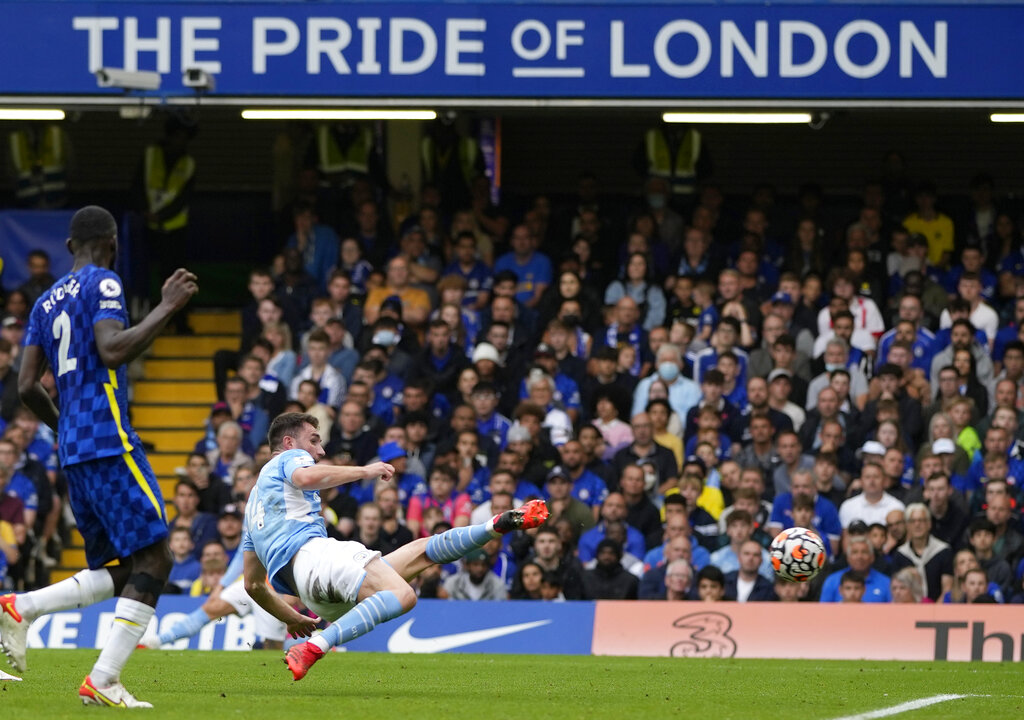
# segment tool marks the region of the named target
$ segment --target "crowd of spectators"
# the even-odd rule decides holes
[[[213,358],[218,400],[181,470],[172,500],[173,588],[198,595],[209,591],[239,546],[244,502],[270,452],[264,438],[270,419],[286,410],[317,416],[330,464],[365,464],[379,458],[397,467],[393,483],[355,483],[322,492],[328,533],[387,552],[412,539],[478,521],[534,497],[547,498],[552,518],[544,527],[493,541],[457,565],[433,568],[417,581],[420,596],[462,599],[622,599],[862,602],[1024,602],[1024,538],[1018,504],[1024,473],[1024,252],[1015,214],[1002,208],[990,177],[976,176],[965,209],[951,217],[940,211],[934,186],[896,174],[868,183],[850,216],[828,205],[819,187],[807,185],[787,204],[767,185],[738,201],[707,181],[690,197],[669,197],[667,182],[653,177],[633,205],[602,197],[589,174],[565,203],[539,195],[514,212],[492,203],[487,182],[472,182],[467,207],[447,211],[446,189],[426,184],[408,217],[392,217],[371,182],[356,179],[329,208],[315,186],[292,206],[292,232],[271,267],[251,270],[239,348],[225,348]],[[8,393],[18,363],[18,330],[34,297],[22,287],[7,294],[0,341],[0,415],[6,423],[0,447],[0,559],[15,567],[27,533],[39,537],[44,560],[60,516],[62,490],[51,437]],[[830,564],[815,582],[799,586],[776,580],[766,550],[777,531],[794,525],[816,528],[826,543]]]

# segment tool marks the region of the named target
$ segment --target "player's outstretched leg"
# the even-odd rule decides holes
[[[439,564],[454,562],[473,550],[481,547],[492,539],[516,530],[534,528],[544,524],[550,512],[543,500],[532,500],[515,509],[509,510],[496,516],[485,524],[453,528],[443,533],[429,537],[426,544],[425,554],[432,563]],[[406,574],[399,569],[400,574]]]
[[[67,579],[41,589],[18,595],[12,593],[0,596],[0,646],[12,666],[23,672],[26,668],[26,646],[28,629],[32,622],[40,616],[64,610],[82,608],[113,597],[115,590],[115,583],[110,571],[106,569],[94,570],[84,570]]]

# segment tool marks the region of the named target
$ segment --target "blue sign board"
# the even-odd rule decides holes
[[[513,654],[590,654],[594,629],[595,602],[482,602],[423,600],[406,615],[381,625],[372,632],[345,645],[345,651],[371,651],[401,653],[467,652]],[[89,607],[46,615],[35,621],[29,631],[28,644],[29,648],[98,648],[104,645],[113,620],[116,600],[112,599]],[[178,641],[173,647],[177,649],[226,650],[249,650],[257,639],[254,616],[242,618],[232,615],[220,621],[206,625],[196,636]],[[207,599],[176,596],[162,596],[149,630],[155,633],[168,629]]]
[[[1024,98],[1024,56],[1018,50],[1024,31],[1024,5],[796,3],[787,4],[535,3],[491,2],[450,3],[142,2],[70,2],[4,2],[0,37],[0,94],[113,95],[118,90],[98,88],[93,73],[101,67],[160,72],[162,93],[183,93],[182,75],[185,69],[201,69],[216,77],[215,96],[261,97],[430,98],[764,98],[878,99],[891,98]]]

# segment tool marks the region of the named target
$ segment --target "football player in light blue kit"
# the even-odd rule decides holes
[[[59,459],[67,477],[70,503],[85,544],[89,569],[48,587],[19,595],[0,595],[0,645],[15,667],[25,670],[26,640],[30,623],[40,615],[89,605],[118,595],[111,632],[91,672],[78,690],[84,704],[119,707],[153,707],[135,698],[120,682],[121,671],[153,616],[155,605],[171,569],[166,515],[159,486],[128,418],[126,365],[145,350],[173,316],[198,290],[196,276],[179,267],[163,285],[161,302],[136,326],[131,328],[120,278],[112,271],[117,255],[117,223],[107,210],[90,205],[73,214],[67,246],[74,256],[73,269],[39,297],[30,315],[18,385],[22,402],[57,433]],[[58,390],[59,410],[39,381],[47,365],[52,369]],[[117,566],[105,566],[116,558]]]
[[[315,417],[298,413],[285,413],[272,422],[268,437],[273,456],[263,469],[246,505],[246,529],[243,538],[245,588],[250,596],[269,613],[288,625],[289,631],[309,629],[296,620],[297,613],[266,585],[268,575],[275,591],[298,596],[305,606],[333,624],[309,641],[292,647],[284,658],[296,681],[304,677],[311,666],[333,647],[363,635],[381,623],[407,613],[416,603],[416,594],[407,582],[432,565],[450,563],[505,533],[540,526],[549,516],[543,500],[534,500],[478,525],[460,527],[406,544],[384,557],[357,542],[330,540],[320,513],[321,503],[318,491],[363,479],[379,478],[390,482],[395,468],[381,461],[364,467],[317,465],[324,453]]]

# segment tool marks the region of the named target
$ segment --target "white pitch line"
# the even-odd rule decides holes
[[[949,694],[942,694],[910,701],[886,708],[855,715],[845,716],[833,720],[873,720],[927,707],[932,705],[949,701],[973,696],[969,695]]]

